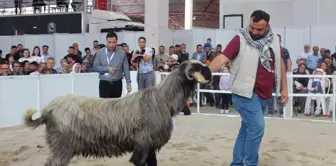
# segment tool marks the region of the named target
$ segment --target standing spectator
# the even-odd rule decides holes
[[[169,56],[173,55],[175,53],[175,49],[174,46],[170,46],[169,49]]]
[[[23,0],[14,0],[15,10],[15,14],[18,15],[19,14],[20,15],[22,10],[22,6]]]
[[[287,72],[292,72],[292,63],[289,52],[286,48],[282,47],[282,44],[281,46],[281,50],[283,55],[284,65],[285,63],[285,68]],[[281,37],[282,36],[278,34],[280,45],[282,42]]]
[[[19,57],[17,53],[16,55],[17,50],[17,46],[13,45],[12,47],[11,45],[11,49],[10,53],[6,54],[5,59],[6,60],[8,61],[9,56],[13,56],[14,58],[14,60],[17,60],[21,57]]]
[[[174,54],[178,55],[179,57],[180,53],[180,45],[178,44],[176,44],[174,50]]]
[[[308,71],[312,74],[315,69],[317,68],[317,64],[319,59],[322,58],[320,54],[319,53],[319,48],[318,46],[314,46],[313,48],[313,52],[312,54],[308,56],[307,61],[307,65]]]
[[[93,55],[94,55],[98,52],[100,48],[99,49],[99,44],[97,40],[94,40],[93,43],[93,49],[92,47]]]
[[[161,45],[159,48],[159,52],[157,56],[155,58],[155,62],[156,70],[161,69],[159,68],[164,68],[164,67],[168,62],[169,57],[165,52],[165,47]]]
[[[307,60],[309,55],[311,54],[310,49],[310,45],[309,44],[305,44],[304,47],[304,52],[298,57],[296,61],[297,61],[297,65],[299,60],[303,60],[305,64],[307,64]]]
[[[14,68],[14,57],[10,56],[8,60],[8,63],[10,68],[10,72],[12,72]]]
[[[3,53],[1,49],[0,50],[0,62],[4,61],[3,60],[2,53]]]
[[[124,51],[116,46],[118,38],[116,34],[112,32],[109,32],[106,37],[107,47],[98,51],[94,63],[94,70],[100,73],[99,80],[100,78],[99,87],[99,93],[101,98],[117,98],[121,97],[122,91],[122,79],[124,74],[126,80],[128,93],[131,92],[131,86],[130,73],[127,58]]]
[[[22,44],[18,44],[17,47],[17,51],[15,55],[13,56],[19,58],[20,58],[24,55],[23,54],[24,49]]]
[[[43,62],[47,62],[48,58],[51,58],[49,57],[54,58],[53,56],[49,54],[49,46],[45,45],[42,46],[42,51],[41,55],[43,60]]]
[[[196,52],[193,53],[192,59],[200,61],[203,63],[206,61],[206,56],[205,52],[202,51],[202,45],[200,44],[199,43],[196,47]]]
[[[87,59],[89,63],[88,65],[90,65],[87,67],[92,68],[93,66],[93,65],[95,57],[91,52],[90,48],[86,47],[88,48],[85,48],[85,57],[84,55],[83,60]]]
[[[206,61],[205,63],[208,64],[216,57],[216,53],[213,51],[211,49],[209,45],[208,45],[205,47]]]
[[[72,45],[74,49],[74,54],[77,55],[82,59],[83,59],[82,52],[80,51],[78,43],[73,43],[73,45]]]
[[[228,114],[229,112],[229,106],[230,102],[231,94],[227,93],[222,93],[221,96],[222,105],[220,113],[223,114],[223,113]],[[229,91],[231,80],[231,75],[222,75],[221,77],[220,75],[220,79],[219,88],[220,90]],[[222,72],[225,73],[229,74],[229,66],[223,66],[222,68]]]
[[[220,44],[219,43],[216,47],[216,51],[215,49],[216,55],[220,55],[222,52],[222,45]]]
[[[138,44],[139,46],[133,53],[131,61],[133,62],[133,67],[137,68],[138,72],[138,78],[137,76],[138,82],[138,88],[139,90],[148,88],[152,86],[154,86],[155,80],[154,65],[152,57],[153,53],[151,48],[147,47],[146,46],[146,38],[142,37],[141,36],[138,40]]]
[[[180,47],[180,52],[178,62],[181,64],[185,61],[189,59],[189,54],[190,53],[186,52],[186,45],[185,44],[181,44]]]
[[[132,59],[132,55],[129,51],[129,46],[126,44],[125,43],[122,47],[122,48],[125,52],[127,57],[130,69],[131,70],[133,70],[133,68],[131,60]]]
[[[43,58],[41,56],[40,48],[37,46],[35,46],[33,50],[33,52],[30,58],[31,58],[31,61],[36,61],[39,65],[39,63],[43,62]]]

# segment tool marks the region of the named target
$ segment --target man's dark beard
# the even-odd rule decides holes
[[[254,35],[250,32],[249,31],[251,38],[251,39],[255,41],[263,38],[264,36],[265,35],[257,36]]]

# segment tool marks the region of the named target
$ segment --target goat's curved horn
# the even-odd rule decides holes
[[[185,74],[187,78],[187,79],[192,80],[193,80],[193,79],[192,75],[191,77],[189,73],[191,68],[191,65],[187,65],[187,67],[185,69]]]
[[[199,72],[195,72],[191,75],[193,75],[193,79],[194,78],[200,83],[201,83],[205,84],[209,82],[209,80],[205,80],[204,76]]]

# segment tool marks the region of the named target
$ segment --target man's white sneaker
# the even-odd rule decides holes
[[[225,110],[225,114],[228,114],[229,112],[229,110]]]
[[[224,114],[225,111],[224,110],[220,110],[220,114]]]

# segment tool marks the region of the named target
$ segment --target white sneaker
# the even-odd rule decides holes
[[[220,110],[220,114],[224,114],[225,111],[224,110]]]
[[[229,112],[229,110],[225,110],[225,114],[228,114]]]

